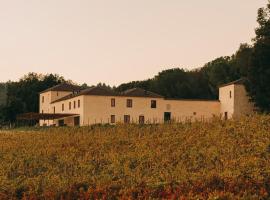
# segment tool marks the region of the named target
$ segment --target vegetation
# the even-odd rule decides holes
[[[248,76],[249,85],[248,86],[249,92],[252,98],[256,103],[259,108],[263,111],[270,113],[270,55],[270,1],[266,8],[260,8],[258,12],[258,16],[257,20],[260,26],[256,30],[256,37],[254,40],[255,42],[252,53],[250,57]]]
[[[256,30],[256,36],[253,45],[241,44],[239,49],[234,55],[230,56],[221,57],[209,62],[202,67],[195,70],[190,71],[178,68],[166,70],[161,72],[153,78],[142,81],[136,81],[122,84],[116,88],[102,83],[97,84],[100,86],[113,89],[120,92],[134,87],[138,87],[155,92],[169,98],[178,98],[217,99],[218,95],[218,86],[240,78],[245,77],[247,81],[246,85],[249,93],[252,99],[261,111],[266,113],[270,112],[270,51],[270,1],[266,8],[259,8],[257,19],[259,26]],[[0,121],[14,122],[17,114],[24,112],[38,112],[38,93],[47,88],[66,81],[63,77],[51,74],[45,75],[39,75],[34,73],[30,73],[17,82],[9,82],[4,84],[0,84]]]
[[[142,81],[137,81],[123,84],[116,88],[120,91],[137,86],[154,91],[168,97],[177,98],[208,98],[212,99],[217,98],[218,92],[218,86],[224,83],[236,80],[243,77],[247,79],[246,85],[252,99],[261,111],[269,113],[270,111],[270,52],[270,0],[266,7],[258,9],[258,15],[257,19],[259,26],[255,31],[256,35],[253,45],[241,44],[239,50],[234,55],[218,58],[206,64],[201,68],[191,71],[186,71],[182,69],[177,69],[167,70],[160,73],[155,78]]]
[[[0,106],[3,105],[5,105],[6,101],[6,84],[4,83],[0,83]]]
[[[0,199],[10,198],[41,199],[120,199],[236,199],[266,199],[270,197],[270,116],[256,116],[243,118],[238,120],[224,121],[216,119],[212,122],[203,123],[199,122],[182,124],[144,125],[146,126],[132,125],[103,126],[75,128],[54,128],[20,129],[0,132]]]
[[[5,98],[5,102],[4,106],[0,107],[0,121],[15,121],[16,115],[21,113],[28,112],[39,112],[39,92],[40,92],[48,88],[58,84],[67,81],[63,77],[56,75],[51,74],[45,75],[41,75],[34,73],[29,73],[29,74],[20,79],[18,82],[7,82],[5,85],[5,89],[0,95]]]

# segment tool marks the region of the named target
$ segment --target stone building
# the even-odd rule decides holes
[[[92,87],[84,89],[80,87],[64,83],[48,89],[40,93],[40,114],[50,114],[57,117],[49,120],[40,120],[40,125],[45,126],[51,125],[58,126],[85,126],[95,124],[135,123],[161,123],[172,120],[179,121],[209,120],[215,116],[227,119],[234,117],[238,117],[242,115],[248,115],[253,113],[254,108],[248,97],[244,86],[241,79],[219,87],[219,100],[179,99],[168,99],[158,94],[138,88],[128,90],[122,93],[118,93],[101,87]]]

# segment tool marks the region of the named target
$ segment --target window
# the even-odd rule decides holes
[[[69,110],[71,110],[71,102],[69,102]]]
[[[139,124],[144,124],[145,120],[144,116],[142,115],[140,116],[139,117]]]
[[[53,113],[55,113],[55,105],[53,108]]]
[[[64,104],[62,104],[62,111],[64,111]]]
[[[78,100],[78,108],[80,108],[80,100]]]
[[[131,108],[132,106],[132,99],[127,99],[127,107]]]
[[[57,96],[59,96],[59,93],[57,91]]]
[[[76,101],[74,101],[73,103],[73,107],[75,110],[76,106]]]
[[[43,109],[42,111],[42,115],[44,113]]]
[[[113,97],[111,100],[111,107],[115,107],[115,99]]]
[[[230,95],[229,93],[230,98],[232,98],[232,91],[230,91]]]
[[[111,122],[112,124],[115,123],[115,115],[111,115]]]
[[[130,115],[124,115],[124,123],[130,123]]]
[[[42,103],[44,103],[44,96],[42,96]]]
[[[157,107],[156,102],[156,100],[151,100],[151,108],[156,108]]]
[[[197,115],[197,113],[195,112],[193,112],[193,115]]]
[[[224,119],[227,120],[228,118],[228,112],[225,112],[224,115]]]

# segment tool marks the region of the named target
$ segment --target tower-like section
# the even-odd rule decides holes
[[[56,112],[55,109],[55,108],[51,103],[62,98],[72,94],[77,93],[82,89],[80,86],[73,85],[65,83],[63,83],[58,85],[57,85],[39,93],[39,113],[49,113],[53,114]],[[44,120],[40,120],[40,125],[49,125],[53,124],[53,120],[49,120],[45,121]]]
[[[221,106],[221,115],[226,119],[228,119],[234,117],[239,117],[245,115],[249,115],[253,113],[254,113],[254,104],[251,102],[244,85],[243,83],[244,81],[243,79],[239,79],[239,80],[223,85],[222,84],[219,88],[219,98]]]

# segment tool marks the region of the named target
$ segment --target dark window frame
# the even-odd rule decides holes
[[[144,115],[140,115],[139,118],[139,124],[145,124],[145,119]]]
[[[64,111],[64,103],[62,103],[62,111]]]
[[[69,110],[71,110],[72,106],[71,107],[71,102],[69,102]]]
[[[151,100],[151,108],[157,108],[157,101],[155,100]]]
[[[76,109],[76,101],[73,101],[73,108]]]
[[[111,98],[111,107],[115,107],[116,106],[116,102],[115,98]]]
[[[133,100],[131,99],[127,99],[126,104],[127,108],[132,108],[133,106]]]
[[[110,119],[111,124],[115,124],[116,122],[116,116],[115,115],[111,115],[111,121]]]
[[[78,108],[80,108],[80,99],[78,99]]]
[[[129,124],[130,122],[130,115],[124,115],[124,122],[125,124]]]

